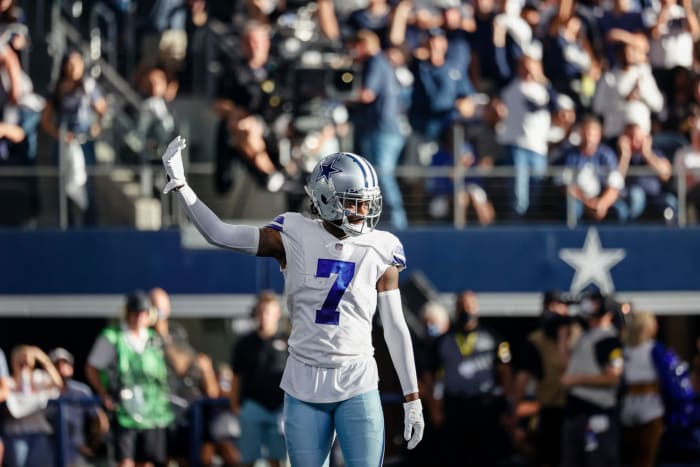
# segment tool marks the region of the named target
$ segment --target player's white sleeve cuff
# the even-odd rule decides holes
[[[194,205],[198,198],[196,194],[189,185],[186,184],[176,192],[180,195],[186,206],[190,206]]]

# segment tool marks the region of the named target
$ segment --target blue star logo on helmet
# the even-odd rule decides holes
[[[342,170],[334,167],[334,163],[339,159],[333,158],[327,161],[326,161],[320,165],[319,175],[316,180],[320,180],[320,179],[325,177],[326,181],[330,181],[331,175],[342,172]]]

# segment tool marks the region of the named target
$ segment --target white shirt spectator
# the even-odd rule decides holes
[[[668,21],[660,29],[660,37],[650,39],[649,61],[654,68],[669,69],[679,66],[690,69],[693,61],[693,39],[687,25],[687,19],[685,10],[681,5],[675,4],[670,7]],[[647,8],[644,13],[645,23],[650,27],[657,23],[659,15],[659,8]]]
[[[606,72],[598,82],[593,102],[593,111],[604,118],[603,132],[604,138],[615,138],[623,132],[631,110],[635,113],[635,121],[645,133],[651,133],[651,112],[659,112],[663,109],[664,99],[659,89],[648,64],[631,65],[627,70],[617,68]],[[637,88],[636,96],[628,98]],[[630,105],[634,109],[627,109]]]
[[[547,154],[548,144],[547,140],[551,125],[550,102],[550,95],[547,89],[543,84],[536,82],[525,82],[519,79],[514,79],[502,92],[502,101],[508,110],[508,114],[503,125],[499,130],[498,139],[501,144],[517,146],[543,155]]]

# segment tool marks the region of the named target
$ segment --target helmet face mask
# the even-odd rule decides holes
[[[373,167],[363,157],[350,153],[336,153],[326,156],[320,160],[310,175],[306,188],[307,193],[311,199],[313,207],[321,219],[330,222],[347,234],[353,236],[372,231],[378,222],[382,209],[382,198],[377,175]]]

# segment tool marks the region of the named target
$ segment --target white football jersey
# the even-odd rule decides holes
[[[390,266],[396,266],[403,270],[406,263],[403,247],[399,240],[389,232],[374,230],[365,234],[338,239],[324,228],[321,220],[310,219],[298,213],[285,213],[275,218],[268,226],[281,232],[286,255],[286,266],[283,270],[285,281],[285,291],[292,327],[289,343],[290,355],[303,364],[319,368],[339,368],[354,361],[363,360],[373,355],[371,330],[373,316],[377,306],[376,282]]]

